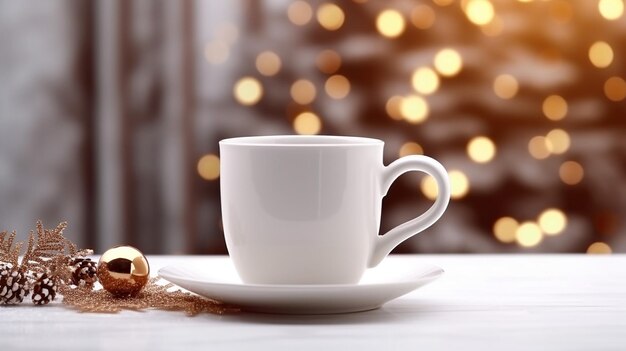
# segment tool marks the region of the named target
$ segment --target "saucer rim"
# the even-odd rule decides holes
[[[209,280],[210,276],[205,279],[198,279],[180,275],[163,273],[168,269],[173,269],[181,266],[181,264],[171,264],[160,268],[157,273],[158,276],[168,281],[173,282],[165,275],[176,276],[174,278],[182,279],[186,281],[203,284],[209,284],[218,285],[223,287],[242,288],[278,289],[283,290],[296,290],[303,289],[308,290],[345,289],[345,288],[386,286],[396,284],[401,284],[428,283],[441,277],[445,272],[444,268],[428,263],[422,263],[425,273],[417,275],[410,273],[405,277],[394,281],[380,282],[373,282],[350,284],[263,284],[239,282],[222,282],[214,280]]]

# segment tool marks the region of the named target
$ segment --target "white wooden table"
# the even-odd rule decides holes
[[[276,350],[388,350],[392,349],[427,350],[626,350],[626,256],[540,255],[421,255],[418,259],[444,267],[446,273],[441,280],[389,303],[379,310],[354,314],[315,316],[288,316],[242,313],[222,316],[210,315],[187,317],[183,313],[158,311],[138,312],[126,311],[119,314],[82,314],[65,308],[59,303],[40,308],[25,304],[15,307],[0,307],[0,350],[36,349],[85,350]],[[170,263],[197,264],[211,257],[187,256],[154,256],[149,258],[153,272]]]

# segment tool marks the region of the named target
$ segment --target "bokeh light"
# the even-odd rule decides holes
[[[486,0],[468,0],[465,8],[465,12],[469,20],[473,23],[477,25],[485,25],[489,23],[494,17],[495,13],[494,8],[490,1]]]
[[[552,146],[549,140],[543,136],[536,136],[531,138],[528,145],[528,149],[531,156],[537,159],[544,159],[549,157],[552,151]]]
[[[220,161],[219,157],[213,154],[209,154],[201,157],[197,164],[197,171],[200,176],[201,177],[206,180],[215,180],[219,178],[220,172]]]
[[[321,119],[315,114],[311,112],[302,112],[294,119],[293,126],[294,129],[297,134],[306,135],[313,135],[317,134],[321,131],[322,125]]]
[[[584,177],[584,169],[580,163],[573,161],[567,161],[563,162],[559,168],[559,176],[562,182],[568,185],[575,185],[581,182]]]
[[[316,88],[314,84],[310,81],[305,79],[300,79],[292,84],[290,91],[291,96],[295,102],[302,105],[306,105],[311,103],[315,99],[316,95]]]
[[[455,50],[450,48],[446,48],[441,50],[435,55],[434,60],[434,64],[435,68],[441,75],[449,77],[457,75],[461,71],[463,63],[461,55]]]
[[[255,63],[257,69],[262,75],[267,76],[271,76],[276,75],[280,71],[281,65],[281,60],[279,56],[275,53],[271,51],[264,51],[257,56]]]
[[[406,25],[405,20],[402,14],[395,10],[388,9],[383,11],[377,16],[376,23],[376,27],[379,33],[386,37],[393,38],[400,36],[404,32]]]
[[[435,200],[437,198],[438,192],[438,187],[436,182],[434,178],[428,175],[423,177],[421,182],[420,185],[421,192],[423,193],[425,197],[431,200]]]
[[[411,81],[413,87],[417,92],[422,94],[427,95],[434,93],[438,88],[440,83],[439,81],[439,77],[435,71],[430,68],[426,67],[420,67],[413,72]]]
[[[495,222],[493,226],[493,233],[497,240],[504,243],[513,243],[516,239],[516,234],[519,224],[514,218],[510,217],[502,217]]]
[[[555,121],[563,119],[566,115],[568,111],[568,105],[566,100],[562,97],[558,95],[549,95],[543,102],[542,109],[545,116],[549,119]]]
[[[551,208],[547,209],[540,214],[538,218],[538,223],[542,231],[547,235],[555,235],[559,234],[566,228],[567,224],[567,217],[560,209]]]
[[[604,68],[608,67],[612,63],[614,56],[613,50],[609,44],[603,41],[597,41],[590,46],[588,55],[590,60],[593,65],[599,68]]]
[[[487,137],[483,136],[478,136],[471,139],[467,145],[466,151],[471,160],[478,163],[486,163],[491,161],[494,157],[496,153],[496,147],[493,141]]]
[[[589,246],[587,250],[587,254],[610,254],[613,252],[612,251],[611,247],[607,244],[603,242],[594,242]]]
[[[385,105],[385,109],[389,117],[390,117],[395,120],[402,120],[403,118],[400,108],[400,106],[403,100],[403,96],[391,96],[387,101]]]
[[[471,188],[466,174],[459,170],[451,170],[448,172],[450,181],[451,193],[451,199],[460,199],[466,196]],[[434,178],[429,175],[427,175],[422,178],[420,185],[421,192],[430,200],[435,200],[438,195],[438,187]]]
[[[455,0],[433,0],[434,3],[438,5],[444,7],[442,6],[447,6],[451,5],[454,1]]]
[[[320,52],[316,59],[316,65],[319,70],[323,73],[328,74],[332,74],[336,72],[340,68],[341,64],[341,59],[340,55],[336,52],[332,50],[327,49]]]
[[[604,85],[604,92],[607,98],[612,101],[618,102],[624,100],[626,97],[626,81],[620,77],[615,76],[608,78]]]
[[[263,89],[261,83],[256,79],[252,77],[244,77],[237,81],[234,87],[233,91],[235,99],[242,105],[253,105],[257,103],[261,98],[263,94]]]
[[[416,124],[424,121],[427,119],[429,112],[429,107],[427,101],[423,97],[415,95],[411,95],[402,99],[400,102],[400,113],[404,119],[410,123]]]
[[[411,12],[410,17],[411,22],[416,28],[421,29],[427,29],[433,26],[434,22],[435,24],[436,16],[435,11],[429,6],[425,4],[417,4]]]
[[[317,19],[320,25],[324,28],[330,31],[338,30],[343,25],[345,18],[344,12],[340,7],[335,4],[329,3],[325,3],[320,5],[317,11]]]
[[[525,247],[533,247],[537,245],[541,242],[543,238],[543,234],[540,228],[536,223],[529,221],[520,224],[516,231],[515,236],[516,241],[520,246]]]
[[[547,143],[552,146],[550,151],[554,154],[563,154],[569,149],[571,142],[569,134],[565,131],[561,129],[552,129],[546,136]]]
[[[598,4],[598,9],[600,13],[605,19],[610,20],[616,20],[620,18],[623,14],[624,10],[624,4],[622,0],[600,0]]]
[[[401,147],[399,151],[399,156],[402,157],[410,155],[422,155],[423,153],[423,149],[418,143],[414,142],[405,142]]]
[[[519,89],[519,84],[516,78],[509,74],[501,74],[495,78],[493,85],[493,89],[495,94],[499,97],[503,99],[510,99],[514,97],[517,93]]]
[[[307,1],[298,0],[293,2],[288,6],[287,13],[288,18],[293,24],[301,26],[308,24],[312,18],[313,14],[313,10]]]
[[[349,80],[345,76],[341,75],[333,75],[326,80],[325,85],[325,90],[328,96],[334,99],[342,99],[346,97],[349,93],[351,88]]]

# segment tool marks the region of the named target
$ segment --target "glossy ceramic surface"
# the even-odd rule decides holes
[[[408,263],[405,259],[389,260],[377,267],[367,271],[359,284],[327,285],[270,285],[246,284],[241,282],[230,260],[226,257],[210,260],[210,266],[198,267],[181,265],[167,266],[159,270],[159,276],[197,294],[241,307],[247,311],[288,314],[325,314],[355,312],[378,308],[385,303],[410,292],[435,280],[444,272],[441,268],[425,264],[419,259],[411,258]]]
[[[382,162],[384,142],[375,139],[327,136],[269,136],[227,139],[220,142],[222,214],[227,247],[238,273],[244,282],[263,284],[353,284],[358,282],[367,268],[375,266],[399,243],[429,227],[442,215],[449,201],[450,188],[446,171],[437,161],[425,156],[406,156],[385,167]],[[432,175],[437,182],[440,190],[438,199],[426,213],[393,229],[383,236],[379,235],[382,198],[397,177],[408,171],[421,171]]]

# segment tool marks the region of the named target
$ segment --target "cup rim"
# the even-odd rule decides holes
[[[366,137],[344,136],[326,135],[268,135],[264,136],[249,136],[229,138],[219,141],[220,145],[267,147],[344,147],[367,146],[375,146],[384,144],[383,140]]]

